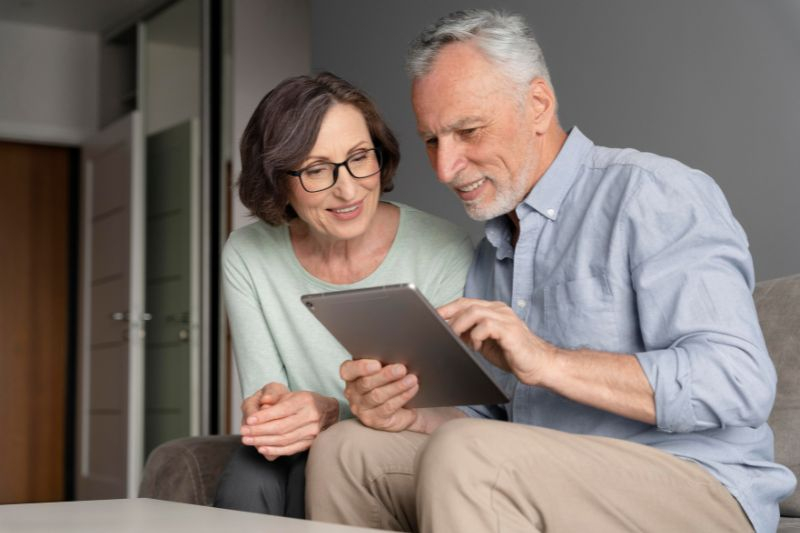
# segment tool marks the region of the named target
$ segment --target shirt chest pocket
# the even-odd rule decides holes
[[[614,296],[606,276],[594,276],[555,284],[545,288],[544,295],[546,332],[541,336],[550,342],[564,348],[578,348],[583,347],[597,350],[616,351],[619,346],[619,336],[616,318]]]

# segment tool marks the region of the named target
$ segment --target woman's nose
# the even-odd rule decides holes
[[[346,199],[353,198],[357,188],[356,178],[353,177],[346,166],[343,166],[338,169],[338,175],[333,190],[334,194],[341,198]]]

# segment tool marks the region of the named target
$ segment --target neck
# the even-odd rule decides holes
[[[370,240],[370,227],[365,233],[349,239],[338,239],[313,231],[303,220],[295,219],[290,226],[290,232],[292,240],[298,252],[307,258],[314,257],[327,263],[337,263],[348,262],[365,249]]]
[[[390,249],[398,228],[400,213],[396,207],[381,203],[371,223],[363,234],[351,239],[333,239],[329,236],[316,233],[306,223],[299,219],[294,220],[290,225],[289,231],[293,250],[299,262],[309,273],[318,278],[332,283],[343,284],[353,283],[362,279],[374,271],[381,263]]]
[[[531,148],[540,154],[536,166],[530,174],[529,186],[520,202],[529,195],[540,179],[544,175],[558,155],[567,139],[568,135],[558,123],[554,123],[539,139],[538,146]],[[519,219],[515,211],[511,211],[507,215],[512,224],[512,245],[515,246],[519,236],[520,226]]]

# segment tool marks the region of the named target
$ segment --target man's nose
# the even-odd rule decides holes
[[[449,184],[466,166],[466,160],[461,146],[452,140],[448,139],[440,139],[436,152],[436,171],[439,181],[445,184]]]

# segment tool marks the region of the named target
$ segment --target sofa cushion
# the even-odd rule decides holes
[[[140,497],[203,505],[212,505],[219,479],[232,453],[241,443],[241,437],[237,435],[220,436],[191,437],[170,441],[159,446],[151,453],[145,466],[139,492]]]
[[[796,518],[782,517],[781,519],[776,533],[800,533],[800,518]]]
[[[759,318],[769,351],[777,371],[778,379],[777,394],[774,407],[768,422],[775,433],[775,457],[777,462],[790,468],[798,479],[800,479],[800,274],[758,283],[754,295]],[[800,517],[800,492],[796,492],[781,503],[781,514],[785,516]]]

